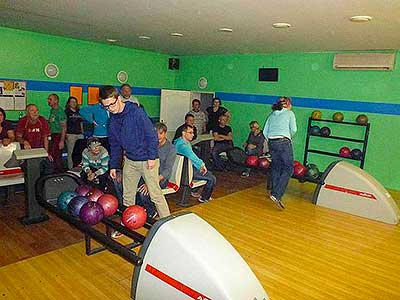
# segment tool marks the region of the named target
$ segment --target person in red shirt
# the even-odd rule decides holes
[[[32,104],[28,104],[26,108],[26,116],[20,119],[17,125],[16,132],[16,139],[23,147],[23,149],[40,148],[44,148],[47,152],[49,148],[49,143],[48,139],[50,132],[49,126],[47,120],[43,117],[39,115],[39,111],[36,105]],[[52,160],[52,159],[49,155],[49,159]]]

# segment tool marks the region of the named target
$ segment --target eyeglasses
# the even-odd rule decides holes
[[[187,134],[194,134],[194,132],[192,131],[186,131]]]
[[[115,97],[115,101],[107,105],[103,104],[102,105],[103,107],[108,110],[110,107],[115,105],[118,100],[118,97]]]

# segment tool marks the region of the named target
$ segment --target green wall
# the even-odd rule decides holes
[[[206,76],[208,80],[208,86],[204,91],[239,93],[235,101],[226,101],[222,104],[231,111],[233,117],[230,124],[233,128],[235,145],[241,145],[248,134],[248,122],[254,119],[263,124],[271,110],[269,105],[240,102],[240,94],[253,94],[277,96],[282,95],[322,99],[352,100],[352,101],[400,104],[400,67],[391,72],[377,71],[335,71],[332,67],[334,53],[285,53],[279,54],[212,55],[208,56],[181,56],[181,68],[177,74],[176,83],[177,88],[191,90],[198,90],[197,81],[202,76]],[[371,129],[367,151],[365,169],[374,176],[387,187],[400,190],[399,174],[400,164],[399,156],[400,142],[396,135],[400,128],[400,119],[398,115],[387,115],[367,113],[371,124]],[[307,124],[308,118],[313,108],[294,107],[298,126],[298,132],[294,138],[295,158],[302,162],[303,158]],[[279,82],[258,82],[258,71],[259,67],[279,67]],[[321,170],[325,169],[328,164],[337,158],[310,154],[309,161],[317,163]],[[340,146],[333,141],[323,141],[323,143],[314,140],[312,146],[333,152]],[[354,132],[353,128],[343,126],[338,130],[343,135],[356,136],[362,134],[360,130]],[[356,117],[363,110],[361,104],[358,112],[343,111],[346,121],[354,121]],[[330,119],[335,110],[322,110],[324,118]],[[361,147],[362,145],[350,144],[350,148]],[[396,60],[400,59],[398,50]]]
[[[169,55],[59,37],[0,27],[0,37],[2,41],[0,48],[0,78],[12,78],[26,80],[51,81],[44,75],[43,68],[49,62],[57,64],[61,74],[53,81],[70,83],[119,85],[116,79],[116,73],[121,70],[128,71],[130,84],[137,87],[162,88],[174,88],[198,91],[197,81],[202,76],[207,76],[209,85],[205,91],[239,93],[237,101],[226,101],[223,105],[232,111],[231,125],[234,131],[235,145],[241,145],[248,133],[248,121],[255,119],[263,124],[270,110],[270,105],[240,102],[240,93],[277,96],[282,95],[300,97],[400,104],[400,73],[399,68],[391,72],[367,71],[334,71],[332,67],[333,53],[302,53],[182,56],[179,71],[171,71],[167,68]],[[396,136],[400,128],[399,115],[368,114],[371,125],[371,129],[365,169],[373,175],[387,187],[400,190],[400,183],[397,179],[399,174],[400,164],[399,154],[400,143]],[[313,108],[294,107],[299,129],[294,141],[295,158],[302,161],[303,157],[307,120]],[[27,91],[28,103],[36,103],[44,116],[48,115],[47,96],[52,90],[47,91]],[[279,67],[279,82],[258,82],[258,71],[259,67]],[[150,116],[159,116],[159,96],[144,96],[138,95],[139,99],[144,105]],[[314,155],[309,158],[323,170],[333,158]],[[345,120],[353,121],[359,112],[344,112]],[[321,144],[315,141],[317,147],[338,147],[333,142]],[[63,106],[69,92],[57,92],[61,96]],[[325,118],[329,118],[335,110],[322,110]],[[10,111],[7,115],[12,119],[18,118],[18,112]],[[347,129],[346,135],[361,134]],[[83,97],[85,103],[87,97],[85,93]]]
[[[12,78],[26,80],[34,80],[89,84],[109,84],[119,86],[116,77],[117,71],[124,70],[128,73],[130,85],[139,87],[170,88],[175,87],[175,71],[168,70],[168,55],[120,47],[116,46],[83,41],[60,37],[0,27],[0,37],[1,41],[0,52],[0,78]],[[28,86],[27,102],[38,104],[41,113],[47,116],[49,109],[47,105],[47,96],[51,91],[30,91]],[[159,116],[159,96],[144,96],[138,95],[139,100],[144,104],[149,116]],[[56,79],[48,79],[44,73],[44,66],[50,62],[55,64],[59,67],[60,73]],[[62,106],[69,96],[69,92],[57,92],[61,99]],[[18,118],[18,112],[8,112],[9,117],[13,119]],[[84,103],[86,103],[87,95],[83,94]]]

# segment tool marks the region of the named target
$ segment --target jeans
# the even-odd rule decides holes
[[[270,139],[269,142],[269,148],[272,160],[271,172],[272,182],[272,190],[271,194],[277,199],[281,199],[285,191],[289,181],[293,173],[293,152],[291,140],[287,139]]]
[[[226,167],[225,163],[222,161],[219,155],[220,153],[229,151],[229,150],[233,149],[232,143],[227,143],[223,142],[219,143],[215,142],[214,146],[211,153],[212,155],[213,161],[213,165],[216,170],[224,170]]]
[[[216,183],[216,177],[209,171],[208,170],[206,174],[201,174],[200,171],[195,168],[193,170],[193,179],[196,180],[204,180],[207,182],[203,189],[202,193],[201,194],[201,198],[205,200],[209,200],[211,196],[213,189]]]

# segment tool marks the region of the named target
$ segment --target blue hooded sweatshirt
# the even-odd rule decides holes
[[[125,102],[125,107],[121,113],[111,114],[109,130],[109,141],[111,153],[110,158],[110,169],[117,169],[121,168],[122,151],[125,151],[125,154],[129,160],[136,161],[142,161],[153,160],[158,157],[158,138],[155,130],[149,118],[142,108],[131,102]]]

